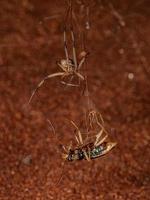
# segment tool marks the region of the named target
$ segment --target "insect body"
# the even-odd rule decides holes
[[[105,132],[106,132],[104,128],[101,124],[101,128],[98,134],[93,137],[95,137],[95,141],[93,142],[86,142],[86,139],[83,143],[82,135],[80,131],[76,125],[75,125],[73,121],[72,124],[76,127],[78,135],[75,136],[76,140],[78,144],[78,145],[75,149],[71,148],[71,144],[68,149],[68,151],[64,146],[65,153],[63,154],[63,158],[68,161],[85,160],[91,161],[89,160],[94,159],[95,159],[108,153],[114,146],[115,148],[116,142],[107,142],[106,140],[108,136],[106,133],[104,137],[102,137],[104,131]]]
[[[106,141],[106,140],[108,136],[107,132],[104,128],[103,124],[101,124],[99,120],[101,119],[102,123],[104,123],[104,122],[100,114],[97,112],[93,110],[89,112],[88,117],[89,121],[89,125],[93,128],[94,124],[97,124],[100,129],[98,133],[95,135],[90,137],[90,133],[92,133],[88,131],[86,134],[87,136],[83,142],[83,140],[82,135],[79,129],[73,121],[70,122],[73,124],[77,131],[75,137],[75,138],[77,142],[77,146],[74,148],[73,148],[71,143],[68,148],[61,144],[64,150],[64,152],[62,155],[63,160],[64,158],[62,173],[59,179],[56,184],[57,185],[59,184],[63,176],[64,167],[66,162],[78,161],[85,160],[90,161],[90,160],[98,158],[106,154],[110,151],[115,147],[117,143],[115,142],[110,142]],[[54,131],[54,129],[50,121],[48,121],[49,123],[52,127]],[[105,134],[102,138],[103,133],[105,133]],[[94,138],[94,140],[92,139],[90,138]],[[56,139],[58,139],[57,136]]]
[[[77,148],[73,150],[74,149],[70,149],[68,154],[64,154],[63,157],[65,159],[69,161],[82,160],[86,160],[95,159],[108,153],[116,144],[117,143],[111,142],[106,142],[102,143],[102,144],[98,146],[94,146],[94,144],[92,143],[90,143],[80,148]]]

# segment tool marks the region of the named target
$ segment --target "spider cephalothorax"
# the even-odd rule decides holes
[[[67,59],[69,60],[65,59],[62,59],[62,61],[61,59],[59,63],[58,61],[58,65],[63,69],[61,70],[65,71],[69,73],[73,73],[75,68],[75,67],[74,63],[72,59]]]

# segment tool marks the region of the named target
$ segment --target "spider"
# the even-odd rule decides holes
[[[79,86],[80,82],[80,80],[83,81],[85,80],[85,78],[79,71],[81,68],[88,54],[87,52],[83,51],[79,54],[79,59],[80,57],[79,63],[77,60],[75,44],[75,38],[74,33],[72,27],[70,33],[71,33],[72,43],[73,45],[72,50],[73,58],[69,58],[69,55],[67,47],[66,33],[66,29],[64,29],[64,37],[63,35],[64,41],[65,59],[61,59],[57,64],[61,69],[62,71],[51,74],[50,74],[47,76],[41,81],[39,83],[35,89],[33,91],[28,102],[29,105],[31,101],[37,90],[43,85],[45,81],[53,77],[55,77],[60,76],[62,80],[61,83],[70,86]],[[73,79],[75,76],[78,77],[79,81],[79,84],[75,84],[71,83]],[[64,79],[66,77],[70,77],[70,82],[65,82]]]

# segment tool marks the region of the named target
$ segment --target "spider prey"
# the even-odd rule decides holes
[[[95,159],[108,153],[116,144],[116,142],[107,142],[106,140],[108,136],[107,134],[103,137],[102,138],[103,132],[107,133],[106,132],[103,126],[101,124],[99,132],[94,136],[92,137],[91,138],[95,138],[93,142],[92,139],[89,143],[86,139],[90,139],[90,137],[85,139],[85,141],[83,141],[82,135],[79,129],[75,124],[73,121],[72,123],[75,127],[77,131],[77,135],[75,137],[78,144],[78,145],[76,148],[72,149],[70,144],[67,150],[64,146],[64,149],[65,153],[63,154],[63,158],[68,161],[83,160],[85,159],[86,160],[90,161],[91,159]],[[95,119],[97,119],[97,113],[95,113]]]
[[[106,140],[108,136],[106,131],[104,128],[103,124],[101,126],[101,123],[99,121],[99,117],[101,118],[102,124],[103,122],[103,120],[100,114],[94,111],[90,111],[92,112],[89,112],[88,119],[91,124],[88,125],[93,127],[94,124],[98,125],[100,130],[99,131],[96,135],[90,137],[89,134],[90,133],[89,130],[86,134],[87,136],[85,140],[83,141],[82,135],[79,129],[73,121],[71,121],[71,122],[76,129],[77,131],[77,135],[76,133],[75,138],[77,142],[77,146],[74,148],[72,147],[72,143],[67,147],[64,146],[58,139],[56,135],[55,136],[55,137],[58,142],[63,148],[64,152],[62,154],[62,158],[64,159],[62,172],[60,177],[58,181],[57,181],[55,185],[58,185],[60,182],[63,176],[64,168],[66,162],[81,160],[85,160],[89,161],[93,159],[95,159],[108,153],[111,149],[115,147],[116,143],[117,142],[110,142],[106,141]],[[51,122],[48,119],[48,121],[54,132],[55,135],[55,131],[53,126]],[[103,133],[105,133],[105,136],[102,137]],[[94,139],[94,140],[92,139],[93,137]]]
[[[78,82],[86,80],[85,79],[85,78],[80,72],[80,70],[83,65],[88,54],[87,52],[83,50],[79,55],[77,60],[77,57],[75,43],[75,37],[73,29],[73,25],[71,23],[69,31],[70,32],[72,47],[72,58],[69,57],[69,54],[67,46],[67,29],[65,24],[64,28],[63,39],[64,44],[65,58],[57,62],[57,64],[60,68],[62,71],[57,72],[52,74],[50,74],[40,81],[36,88],[34,89],[28,102],[29,105],[33,97],[36,92],[43,84],[46,80],[51,78],[60,76],[62,80],[61,83],[70,86],[79,86],[79,84],[73,84],[72,82],[74,77],[76,77],[78,78]],[[67,18],[69,14],[72,15],[72,9],[71,4],[68,9],[67,15],[66,18]],[[69,82],[67,82],[63,80],[67,77],[71,78]]]

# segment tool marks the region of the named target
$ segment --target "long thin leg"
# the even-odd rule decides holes
[[[106,135],[106,136],[99,141],[100,142],[94,143],[95,146],[99,146],[100,145],[107,139],[108,135]]]
[[[83,57],[79,63],[78,67],[78,71],[79,70],[85,61],[85,57]]]
[[[73,13],[72,6],[72,0],[68,1],[69,8],[70,8],[68,12],[69,15],[70,13],[70,29],[72,41],[73,45],[72,43],[73,47],[73,59],[75,67],[75,69],[76,71],[78,67],[77,60],[76,52],[75,45],[75,38],[73,30],[72,14]]]
[[[78,65],[78,70],[79,70],[85,61],[86,58],[89,53],[85,51],[82,51],[81,54],[80,54],[82,59],[80,61]]]
[[[79,135],[75,137],[78,137],[79,144],[83,145],[83,141],[81,133],[79,129],[73,121],[71,121],[71,122],[76,129],[77,129],[78,134]]]
[[[94,145],[96,145],[99,140],[99,139],[101,136],[103,132],[103,129],[101,129],[99,133],[96,135],[96,139]]]
[[[84,149],[83,152],[85,156],[86,160],[90,161],[90,157],[88,157],[88,155],[86,151]]]
[[[85,80],[85,79],[80,73],[76,72],[75,73],[81,80]]]
[[[97,124],[100,124],[98,119],[98,115],[99,116],[102,123],[102,126],[104,126],[104,121],[102,116],[99,112],[98,114],[97,112],[96,117]]]
[[[88,154],[84,149],[83,151],[85,156],[88,161],[92,160],[91,159],[90,152],[90,148],[88,148]]]
[[[61,83],[67,86],[76,87],[80,86],[75,84],[64,82],[66,81],[61,81]]]
[[[80,145],[80,142],[77,136],[75,134],[75,138],[78,144]]]
[[[35,89],[34,89],[28,102],[28,106],[29,105],[33,97],[38,89],[43,85],[46,80],[51,78],[54,77],[59,76],[63,76],[64,74],[64,72],[60,72],[52,74],[51,74],[47,76],[40,82],[39,83]]]
[[[75,70],[78,70],[77,58],[76,54],[75,43],[75,39],[73,30],[71,27],[71,34],[73,46],[73,59],[75,66]]]
[[[66,33],[66,26],[64,29],[64,43],[65,53],[67,62],[67,66],[69,62],[69,56],[67,46]]]
[[[74,75],[73,75],[69,78],[71,79],[67,82],[63,81],[60,82],[63,84],[67,86],[78,87],[79,85],[71,83],[74,77]]]

